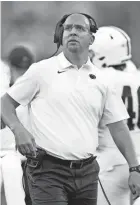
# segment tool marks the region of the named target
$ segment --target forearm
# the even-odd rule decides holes
[[[16,108],[18,104],[15,103],[15,104],[10,101],[12,101],[9,97],[8,95],[4,95],[1,99],[1,116],[2,120],[4,123],[6,125],[13,131],[16,126],[22,126],[16,114]]]
[[[112,127],[109,127],[109,129],[113,138],[115,143],[122,154],[125,158],[128,163],[129,167],[131,167],[135,166],[139,164],[137,159],[133,144],[132,140],[131,139],[130,133],[126,124],[124,122],[123,126],[120,126],[118,121],[118,128],[117,126],[113,127],[113,130]]]
[[[119,131],[120,138],[123,138],[121,139],[118,138],[117,140],[114,140],[118,148],[125,158],[128,163],[129,167],[137,166],[139,164],[137,159],[133,144],[131,138],[129,134],[124,133],[124,131],[120,132]]]

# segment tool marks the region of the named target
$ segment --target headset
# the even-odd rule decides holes
[[[66,20],[70,15],[75,14],[81,14],[85,16],[89,21],[90,25],[90,32],[92,33],[96,33],[98,29],[97,23],[96,22],[90,15],[83,13],[70,13],[72,14],[67,14],[62,17],[61,19],[56,25],[54,36],[54,43],[58,44],[57,45],[57,51],[51,56],[54,56],[57,52],[60,46],[61,44],[62,46],[62,40],[64,29],[63,25]]]

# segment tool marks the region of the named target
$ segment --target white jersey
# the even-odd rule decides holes
[[[107,68],[101,71],[105,73],[104,75],[107,81],[110,81],[110,84],[115,85],[116,88],[118,93],[122,98],[127,108],[130,117],[127,121],[128,126],[132,137],[133,142],[135,146],[137,154],[140,155],[140,71],[136,71],[132,73],[125,72],[116,70],[112,68]],[[100,127],[99,132],[99,154],[97,151],[97,153],[101,167],[102,170],[112,169],[111,167],[115,165],[127,163],[125,159],[119,151],[114,142],[107,127]],[[102,153],[100,153],[100,150],[102,150]]]
[[[137,72],[137,68],[133,62],[132,60],[129,60],[124,63],[126,63],[126,67],[124,71],[126,72],[130,72],[128,73],[133,72]]]
[[[10,69],[8,65],[2,61],[0,59],[0,97],[6,92],[9,87],[10,81],[11,80]]]
[[[2,61],[0,61],[0,93],[0,97],[1,97],[6,93],[9,88],[10,85],[11,75],[10,69],[8,65]],[[10,150],[15,150],[15,139],[13,134],[9,128],[7,127],[3,128],[5,129],[0,130],[0,149],[4,151]],[[30,130],[30,124],[28,118],[28,108],[27,106],[23,107],[24,106],[19,106],[17,109],[17,115],[20,120],[21,123],[29,130]],[[3,155],[4,152],[1,154]]]

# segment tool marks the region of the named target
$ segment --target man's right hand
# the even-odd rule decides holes
[[[28,156],[36,157],[36,152],[37,150],[35,140],[33,136],[23,127],[25,126],[19,125],[17,126],[15,126],[12,130],[15,136],[16,146],[18,150],[21,154],[25,156],[30,155]]]

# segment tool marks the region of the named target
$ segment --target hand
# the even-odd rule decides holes
[[[35,140],[33,136],[21,125],[16,126],[13,130],[12,130],[15,136],[16,146],[19,151],[21,154],[26,156],[29,155],[33,157],[36,157],[36,152],[37,150]]]
[[[140,173],[139,173],[135,171],[133,172],[130,173],[130,174],[128,183],[131,191],[134,197],[136,198],[140,196]]]

